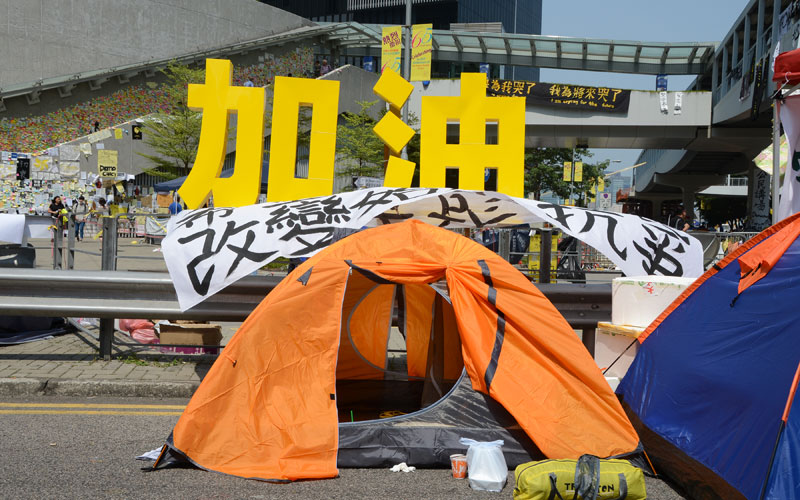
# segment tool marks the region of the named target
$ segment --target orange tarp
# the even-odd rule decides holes
[[[402,285],[422,285],[446,278],[460,337],[463,361],[474,388],[501,402],[545,455],[552,458],[577,458],[585,452],[603,457],[633,452],[640,441],[621,406],[588,352],[555,307],[521,274],[496,254],[462,236],[414,220],[364,231],[340,241],[304,263],[277,286],[243,324],[201,384],[173,431],[173,445],[197,465],[212,470],[250,478],[294,480],[337,476],[338,418],[335,397],[337,357],[342,330],[342,312],[348,278],[377,277]],[[377,343],[385,341],[386,305],[373,301],[376,313],[355,310],[379,326]],[[430,322],[429,302],[425,301],[422,322]],[[305,285],[297,279],[311,269]],[[376,361],[372,343],[364,347]]]

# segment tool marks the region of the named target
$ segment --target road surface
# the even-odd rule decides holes
[[[0,398],[0,441],[3,455],[0,461],[0,490],[3,498],[83,498],[130,499],[143,498],[230,499],[386,498],[415,499],[511,498],[513,490],[513,471],[509,473],[509,483],[500,494],[472,491],[466,481],[451,479],[449,470],[420,470],[410,473],[393,473],[385,469],[341,469],[339,478],[319,481],[303,481],[287,484],[275,484],[243,479],[191,468],[171,469],[143,472],[150,462],[136,461],[134,457],[162,445],[188,400],[164,400],[121,398],[74,398],[34,397],[21,399]],[[658,500],[675,500],[683,498],[663,482],[647,478],[648,498]]]

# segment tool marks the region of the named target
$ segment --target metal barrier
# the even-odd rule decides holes
[[[106,359],[110,359],[114,334],[113,320],[119,318],[155,318],[233,321],[243,321],[263,299],[280,281],[281,277],[265,276],[247,276],[187,311],[180,310],[172,281],[167,273],[112,271],[86,271],[34,269],[0,269],[0,314],[33,316],[97,317],[101,318],[100,333],[100,354]],[[595,327],[598,321],[611,321],[611,284],[580,285],[576,284],[542,284],[537,286],[574,328],[583,330],[583,342],[593,355]]]

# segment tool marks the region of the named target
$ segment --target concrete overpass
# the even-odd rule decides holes
[[[653,200],[657,206],[662,199],[683,197],[685,204],[690,203],[695,193],[708,186],[715,185],[728,174],[748,174],[751,186],[755,170],[752,159],[772,141],[772,103],[770,97],[776,89],[772,81],[772,56],[778,44],[780,53],[797,47],[798,21],[791,17],[791,0],[750,0],[717,48],[706,69],[694,82],[690,88],[710,91],[712,97],[711,130],[698,130],[698,137],[683,148],[656,148],[643,151],[638,161],[648,163],[636,171],[635,185],[636,198]],[[763,90],[759,91],[750,75],[760,62],[765,69]]]
[[[711,92],[682,92],[682,108],[680,114],[674,113],[675,92],[669,93],[668,100],[671,106],[668,113],[661,113],[658,92],[631,91],[628,112],[623,114],[615,114],[584,110],[560,109],[530,105],[526,106],[526,147],[556,147],[569,148],[576,146],[595,148],[657,148],[682,149],[695,142],[708,130],[711,113]],[[411,112],[420,117],[422,96],[460,96],[460,80],[433,80],[427,86],[419,82],[414,82],[414,91],[409,100]]]

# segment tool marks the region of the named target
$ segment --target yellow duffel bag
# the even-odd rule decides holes
[[[625,460],[615,459],[602,459],[589,455],[585,455],[576,460],[547,460],[524,463],[515,468],[516,486],[514,490],[514,500],[635,500],[646,499],[646,491],[643,471]]]

